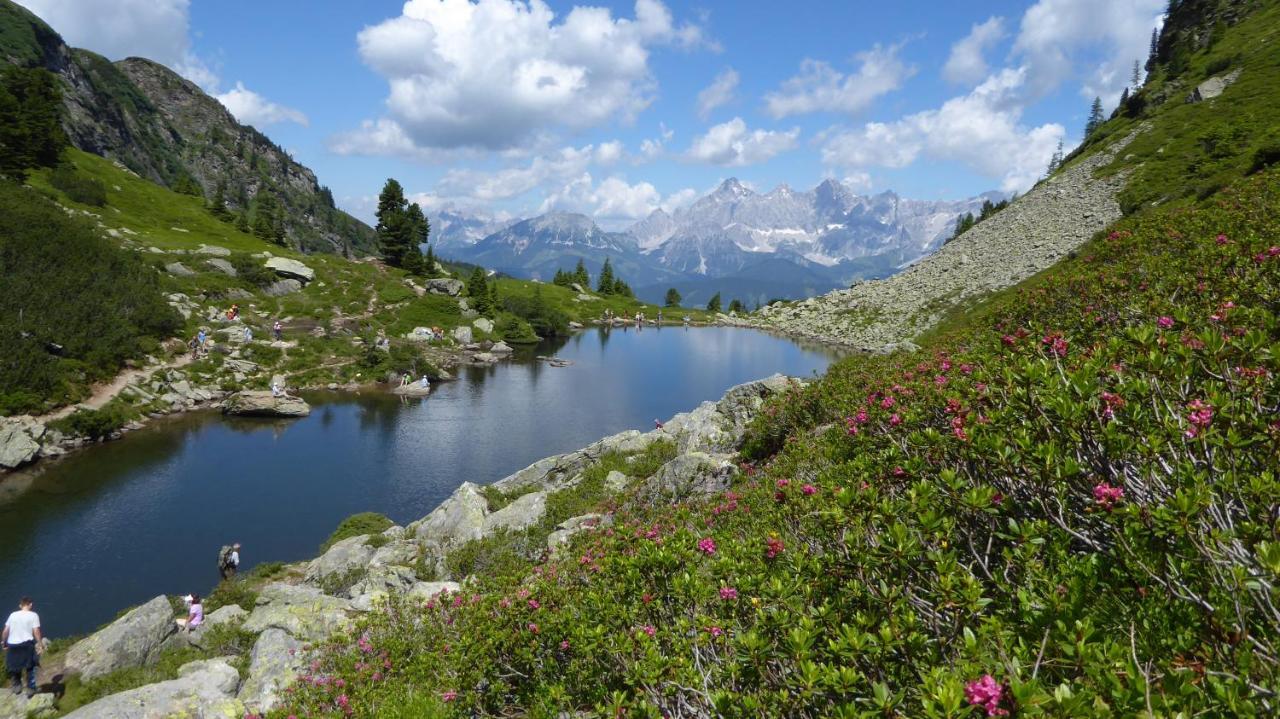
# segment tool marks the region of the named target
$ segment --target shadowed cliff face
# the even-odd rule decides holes
[[[116,161],[142,177],[176,190],[195,182],[209,199],[221,185],[230,211],[250,211],[261,192],[269,192],[281,207],[287,242],[306,251],[341,252],[369,252],[375,247],[371,228],[332,206],[331,196],[323,191],[314,174],[256,129],[239,123],[218,101],[162,65],[138,57],[114,63],[95,53],[67,46],[53,28],[9,0],[0,0],[0,59],[14,64],[43,67],[62,79],[65,105],[64,129],[75,147]]]

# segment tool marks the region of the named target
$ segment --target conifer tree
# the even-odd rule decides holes
[[[1047,171],[1047,175],[1051,175],[1055,171],[1060,168],[1064,160],[1063,149],[1064,151],[1063,141],[1060,139],[1057,144],[1056,149],[1050,159]]]
[[[1090,110],[1084,133],[1086,138],[1094,134],[1104,121],[1102,103],[1100,97],[1095,97]]]
[[[402,186],[393,177],[386,181],[379,197],[376,230],[381,251],[387,263],[393,266],[400,267],[404,265],[405,258],[413,247],[416,228],[409,214],[408,204],[405,199]]]
[[[1141,88],[1142,81],[1142,75],[1140,63],[1136,58],[1133,63],[1131,75],[1131,86],[1134,92]]]
[[[708,312],[719,313],[722,307],[721,295],[718,291],[707,304],[706,308]]]
[[[251,227],[249,223],[247,212],[242,210],[236,214],[235,223],[236,230],[247,234],[251,231]]]
[[[1151,35],[1149,54],[1145,67],[1146,71],[1150,73],[1154,71],[1158,63],[1159,55],[1159,34],[1158,30],[1153,28]]]
[[[424,274],[428,277],[434,277],[437,273],[436,267],[437,261],[434,254],[433,246],[429,244],[427,246],[424,262]]]
[[[467,292],[472,301],[473,308],[482,315],[489,314],[490,310],[491,295],[487,286],[485,272],[480,266],[473,269],[467,284]]]
[[[668,289],[665,296],[664,305],[669,308],[679,307],[682,300],[682,297],[676,288],[673,287]]]
[[[209,204],[209,212],[216,218],[227,223],[233,219],[229,210],[227,209],[225,196],[226,190],[226,185],[225,181],[220,181],[216,187],[214,195]]]
[[[580,258],[578,262],[573,275],[571,284],[576,283],[589,290],[591,286],[590,276],[585,267],[583,260]]]
[[[597,290],[601,295],[610,295],[615,293],[615,279],[610,260],[606,259],[601,271],[598,283]]]

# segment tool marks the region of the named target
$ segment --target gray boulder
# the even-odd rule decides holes
[[[413,569],[403,566],[376,566],[371,568],[365,577],[351,588],[348,593],[352,600],[352,607],[357,611],[369,611],[380,601],[393,594],[404,594],[418,581]]]
[[[263,292],[268,296],[277,297],[295,293],[302,289],[302,283],[295,279],[281,279],[263,288]]]
[[[192,253],[197,254],[208,255],[218,257],[228,257],[231,253],[229,249],[219,246],[213,245],[201,244]]]
[[[612,524],[612,519],[611,515],[587,514],[565,520],[547,538],[546,542],[548,549],[554,551],[569,540],[572,536],[582,531]]]
[[[446,278],[429,279],[426,283],[426,290],[433,294],[452,296],[458,296],[464,288],[464,284],[461,280]]]
[[[452,335],[455,341],[463,345],[472,343],[473,339],[472,328],[467,326],[461,326],[454,329]]]
[[[710,455],[699,451],[680,455],[663,465],[648,482],[647,487],[652,494],[665,496],[674,499],[682,499],[695,494],[710,494],[723,491],[729,487],[734,473],[734,466],[731,460],[732,455]]]
[[[41,719],[57,716],[58,711],[55,705],[55,695],[51,693],[40,693],[29,699],[22,695],[15,695],[9,692],[6,687],[5,691],[0,691],[0,719]]]
[[[348,612],[353,608],[348,600],[326,595],[320,590],[311,586],[271,583],[260,591],[257,604],[243,625],[245,631],[259,633],[274,627],[304,641],[319,641],[346,627],[349,622]]]
[[[168,719],[172,717],[242,717],[246,708],[234,695],[239,682],[239,673],[223,658],[193,662],[182,666],[177,679],[146,685],[138,688],[107,696],[66,715],[67,719]]]
[[[589,465],[595,463],[603,454],[614,451],[626,453],[644,450],[651,443],[659,438],[658,433],[643,434],[634,430],[628,430],[600,440],[578,451],[545,458],[494,483],[495,488],[508,493],[534,485],[544,489],[555,489],[577,475]]]
[[[174,611],[168,599],[162,595],[131,611],[105,628],[76,643],[68,650],[65,662],[68,670],[79,675],[83,681],[88,681],[119,669],[143,666],[155,658],[157,650],[167,637],[176,631]]]
[[[304,417],[310,415],[310,406],[301,398],[285,396],[275,397],[268,391],[244,391],[233,394],[224,400],[222,410],[224,414],[239,416],[285,417]]]
[[[443,582],[421,582],[415,583],[408,593],[408,598],[416,600],[425,601],[445,592],[454,593],[461,591],[461,586],[458,582],[445,581]]]
[[[515,531],[524,529],[538,522],[545,513],[547,492],[537,491],[519,497],[503,508],[486,516],[481,529],[482,534],[487,536],[503,529]]]
[[[180,262],[174,262],[165,265],[165,270],[172,275],[182,277],[187,277],[194,276],[196,273],[182,263]]]
[[[395,539],[384,546],[377,548],[369,563],[371,567],[386,565],[398,565],[405,566],[412,565],[417,559],[419,552],[418,545],[411,539]],[[403,528],[399,528],[403,534]]]
[[[307,582],[314,584],[320,583],[332,577],[345,575],[367,566],[374,553],[374,548],[367,545],[368,535],[362,535],[341,540],[332,545],[325,553],[308,564],[305,576]]]
[[[265,261],[264,266],[282,277],[294,279],[304,282],[312,282],[315,278],[315,271],[299,261],[283,257],[272,257]]]
[[[626,489],[629,482],[629,476],[619,471],[615,470],[610,472],[605,478],[604,483],[606,490],[612,493],[619,493]]]
[[[489,319],[481,317],[482,318],[475,319],[472,323],[473,327],[477,330],[484,333],[491,333],[494,327],[494,323]]]
[[[40,451],[40,444],[29,434],[26,426],[19,422],[0,420],[0,468],[13,469],[35,459]]]
[[[217,258],[205,260],[205,264],[217,271],[232,277],[237,277],[238,273],[232,264],[228,260]]]
[[[281,691],[296,677],[304,662],[303,643],[279,629],[269,628],[260,635],[251,652],[247,678],[241,686],[237,696],[248,711],[265,713],[273,709],[279,701]]]
[[[449,548],[481,537],[488,505],[478,486],[470,482],[464,482],[440,505],[425,518],[408,526],[424,549],[437,551]]]
[[[1226,88],[1237,80],[1240,74],[1240,68],[1229,73],[1212,77],[1203,81],[1187,97],[1187,103],[1199,102],[1215,98],[1221,95]]]
[[[489,353],[496,355],[504,355],[513,353],[515,351],[503,341],[498,341],[490,348]]]

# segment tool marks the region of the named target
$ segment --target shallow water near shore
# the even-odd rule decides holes
[[[216,555],[220,545],[241,541],[245,570],[260,562],[308,560],[343,518],[361,511],[381,512],[402,525],[426,515],[464,481],[488,484],[543,457],[580,448],[602,437],[628,429],[651,430],[654,421],[718,398],[731,386],[777,373],[805,377],[822,372],[835,357],[831,352],[751,330],[727,328],[648,327],[590,331],[521,351],[516,360],[482,368],[461,368],[457,381],[438,384],[427,399],[402,399],[380,392],[306,394],[314,409],[310,418],[288,421],[228,419],[209,411],[162,420],[121,440],[85,450],[41,469],[28,490],[0,507],[0,606],[31,594],[48,635],[56,637],[91,631],[127,607],[163,593],[207,592],[217,582]],[[570,367],[551,367],[533,357],[552,354],[573,362]]]

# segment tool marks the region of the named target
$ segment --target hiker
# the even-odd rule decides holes
[[[654,420],[655,429],[659,430],[663,430],[664,426],[661,420],[657,419]]]
[[[273,335],[275,341],[280,341],[282,338],[282,324],[279,320],[275,320],[273,327]]]
[[[273,398],[278,398],[284,395],[283,389],[281,387],[278,383],[273,382],[271,385],[271,393]]]
[[[421,388],[425,389],[429,389],[429,380],[427,375],[423,374],[421,378],[420,383]]]
[[[223,580],[232,579],[236,575],[240,561],[239,552],[241,546],[238,542],[231,545],[222,547],[219,553],[219,568],[220,574]]]
[[[239,311],[238,304],[233,304],[226,314],[228,320],[234,321],[238,317]]]
[[[663,314],[661,310],[660,309],[657,313],[657,323],[660,325],[662,322],[663,318]]]
[[[198,359],[199,355],[199,345],[197,337],[193,337],[188,341],[188,346],[191,351],[191,357],[193,360]]]
[[[193,631],[202,624],[204,618],[202,601],[200,595],[194,593],[183,597],[184,601],[188,606],[188,614],[186,618],[181,618],[175,619],[176,624],[181,630],[189,632]]]
[[[244,329],[244,341],[246,344],[252,342],[253,338],[253,333],[251,327],[247,326]]]
[[[412,378],[410,372],[404,372],[401,378],[401,382],[400,387],[405,387],[411,384]]]
[[[0,635],[0,641],[7,652],[6,661],[6,669],[12,683],[13,694],[21,694],[22,689],[21,677],[24,670],[27,676],[27,698],[34,696],[37,690],[37,668],[39,664],[39,656],[44,650],[44,639],[42,634],[39,616],[32,610],[33,599],[23,596],[20,601],[18,610],[10,614]]]

